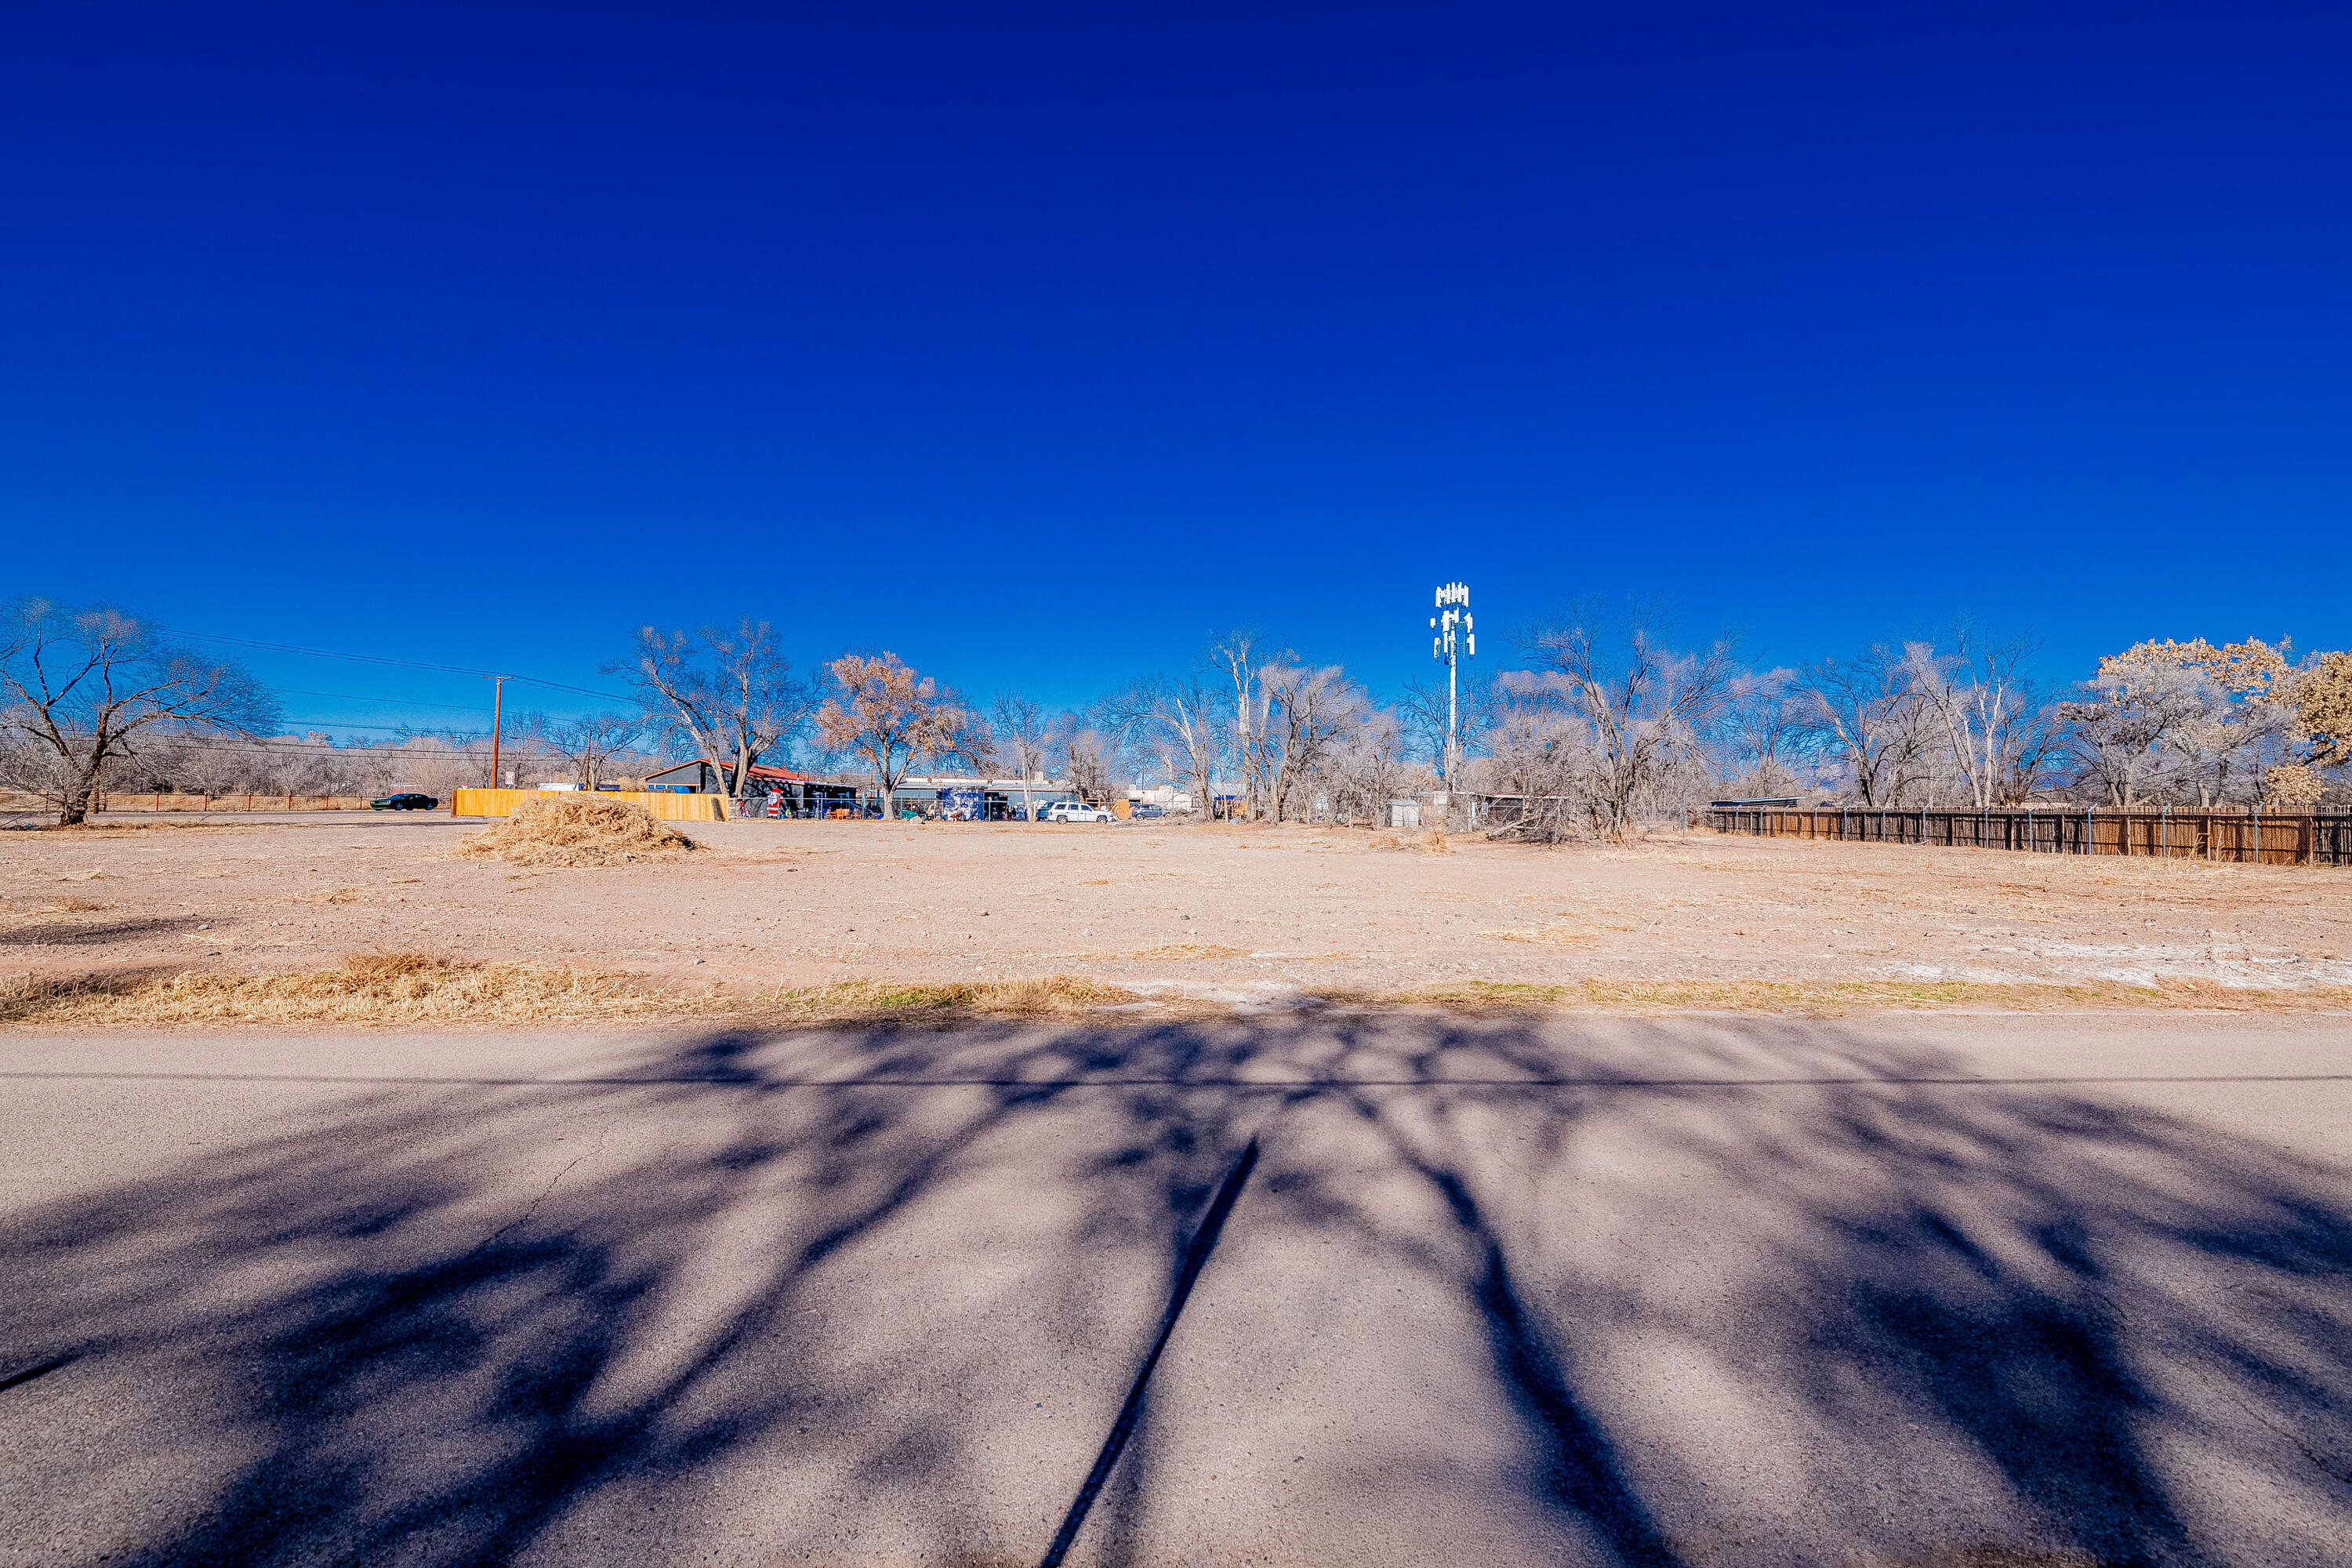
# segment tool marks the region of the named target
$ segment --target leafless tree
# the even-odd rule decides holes
[[[745,616],[731,629],[706,626],[694,634],[643,626],[632,654],[605,667],[606,672],[625,676],[635,685],[647,727],[672,731],[722,768],[733,757],[733,795],[740,801],[750,792],[750,769],[805,725],[820,694],[812,683],[794,679],[769,623]]]
[[[1726,752],[1726,773],[1740,794],[1750,796],[1787,795],[1798,786],[1794,766],[1809,735],[1808,705],[1797,692],[1798,672],[1786,668],[1742,672],[1730,680],[1716,731]]]
[[[1470,755],[1499,718],[1497,700],[1490,682],[1465,681],[1452,697],[1445,683],[1424,678],[1406,682],[1399,705],[1399,718],[1415,752],[1427,757],[1433,767],[1443,768],[1450,709],[1453,713],[1463,752]]]
[[[2234,801],[2267,804],[2284,784],[2311,789],[2302,772],[2311,758],[2308,727],[2298,700],[2302,670],[2290,662],[2288,647],[2252,639],[2220,647],[2198,640],[2147,640],[2101,660],[2095,679],[2082,685],[2082,699],[2061,705],[2066,731],[2082,773],[2077,787],[2096,787],[2119,805],[2177,798],[2210,805]]]
[[[1412,760],[1402,718],[1394,711],[1373,710],[1332,746],[1319,771],[1329,795],[1329,815],[1334,821],[1376,826],[1386,824],[1389,801],[1420,795],[1433,786],[1433,775],[1428,767]]]
[[[2081,783],[2100,785],[2112,806],[2130,808],[2161,794],[2167,756],[2173,735],[2202,716],[2207,705],[2204,683],[2195,672],[2170,659],[2147,659],[2131,651],[2102,659],[2095,678],[2081,684],[2082,698],[2063,703],[2062,711],[2072,731]]]
[[[1802,688],[1811,700],[1821,742],[1841,758],[1851,773],[1854,794],[1862,805],[1874,809],[1903,805],[1925,774],[1927,710],[1911,679],[1912,668],[1905,654],[1884,644],[1873,644],[1850,661],[1828,658],[1805,671]]]
[[[642,716],[605,712],[574,718],[544,720],[536,729],[536,733],[571,765],[577,784],[583,791],[593,791],[604,777],[607,763],[642,740],[647,725]]]
[[[275,700],[242,666],[173,643],[151,624],[110,606],[67,607],[36,596],[13,601],[0,616],[0,732],[18,776],[13,782],[53,804],[64,826],[83,823],[110,769],[131,759],[146,738],[168,733],[258,736],[277,727]]]
[[[1119,758],[1116,735],[1088,722],[1077,713],[1066,713],[1056,729],[1059,736],[1058,754],[1062,768],[1080,799],[1108,808],[1116,792]]]
[[[1263,696],[1265,765],[1268,782],[1269,814],[1274,821],[1282,821],[1301,784],[1313,776],[1337,744],[1369,720],[1372,709],[1360,688],[1349,681],[1339,666],[1313,668],[1287,662],[1265,665],[1259,672],[1256,684]]]
[[[1719,640],[1695,652],[1676,652],[1664,644],[1658,612],[1639,604],[1614,617],[1585,605],[1560,620],[1535,626],[1519,642],[1533,668],[1505,677],[1505,691],[1526,697],[1555,692],[1588,730],[1591,768],[1587,804],[1596,829],[1606,838],[1621,840],[1634,819],[1637,800],[1658,787],[1684,753],[1696,749],[1699,731],[1717,718],[1731,681],[1738,672],[1728,640]]]
[[[1235,711],[1229,698],[1220,696],[1219,685],[1205,665],[1184,676],[1139,682],[1126,698],[1138,727],[1163,754],[1169,775],[1190,779],[1197,813],[1205,819],[1210,815],[1225,733],[1224,717]]]
[[[1255,627],[1237,627],[1213,638],[1202,658],[1202,668],[1223,688],[1225,710],[1233,716],[1229,745],[1237,773],[1239,796],[1253,810],[1257,809],[1265,769],[1265,694],[1259,689],[1258,675],[1265,639]]]
[[[2032,790],[2046,751],[2034,721],[2043,705],[2026,671],[2027,663],[2041,645],[2030,634],[1997,638],[1963,618],[1940,645],[1910,644],[1906,652],[1910,684],[1944,736],[1949,755],[1977,807],[1990,807]]]
[[[1034,804],[1031,783],[1044,778],[1044,771],[1061,740],[1056,721],[1037,702],[1016,691],[1003,691],[992,700],[987,723],[995,754],[1022,778],[1023,820],[1034,821]]]

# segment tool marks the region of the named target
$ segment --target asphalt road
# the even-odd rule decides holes
[[[1412,1017],[1150,1027],[672,1035],[0,1036],[0,1563],[1026,1563],[1041,1560],[1127,1409],[1126,1439],[1075,1536],[1070,1562],[1118,1563],[2344,1563],[2352,1536],[2352,1025],[2151,1016],[1817,1023],[1703,1018],[1527,1026]],[[1196,1278],[1142,1394],[1129,1395],[1186,1275]]]

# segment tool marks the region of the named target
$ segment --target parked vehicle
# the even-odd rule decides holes
[[[1163,808],[1157,805],[1139,804],[1132,807],[1131,815],[1134,819],[1142,820],[1161,818],[1165,814]]]
[[[370,808],[377,810],[399,810],[435,809],[439,804],[436,797],[421,794],[404,793],[370,800]]]
[[[1044,820],[1060,823],[1100,823],[1117,820],[1111,812],[1079,801],[1056,801],[1044,812]]]

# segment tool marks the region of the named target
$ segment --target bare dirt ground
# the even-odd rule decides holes
[[[2231,993],[2336,1006],[2352,979],[2352,872],[1670,835],[1620,847],[1536,848],[1456,837],[1440,851],[1409,835],[1309,827],[733,823],[693,828],[712,852],[659,865],[533,869],[451,856],[482,825],[434,816],[310,816],[206,824],[121,817],[93,831],[0,833],[0,982],[180,972],[263,974],[332,963],[353,952],[430,952],[475,962],[567,965],[743,994],[852,982],[966,983],[1045,974],[1077,975],[1152,998],[1243,1007],[1307,996],[1496,995],[1515,987],[1830,985],[2013,987],[2088,987],[2104,996],[2161,985],[2177,999]],[[1692,1005],[1741,1005],[1721,990]]]

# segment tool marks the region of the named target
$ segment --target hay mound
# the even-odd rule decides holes
[[[607,867],[667,858],[700,847],[695,841],[637,804],[589,795],[550,792],[524,801],[509,818],[463,842],[455,853],[463,858],[499,859],[511,864],[539,866]]]

